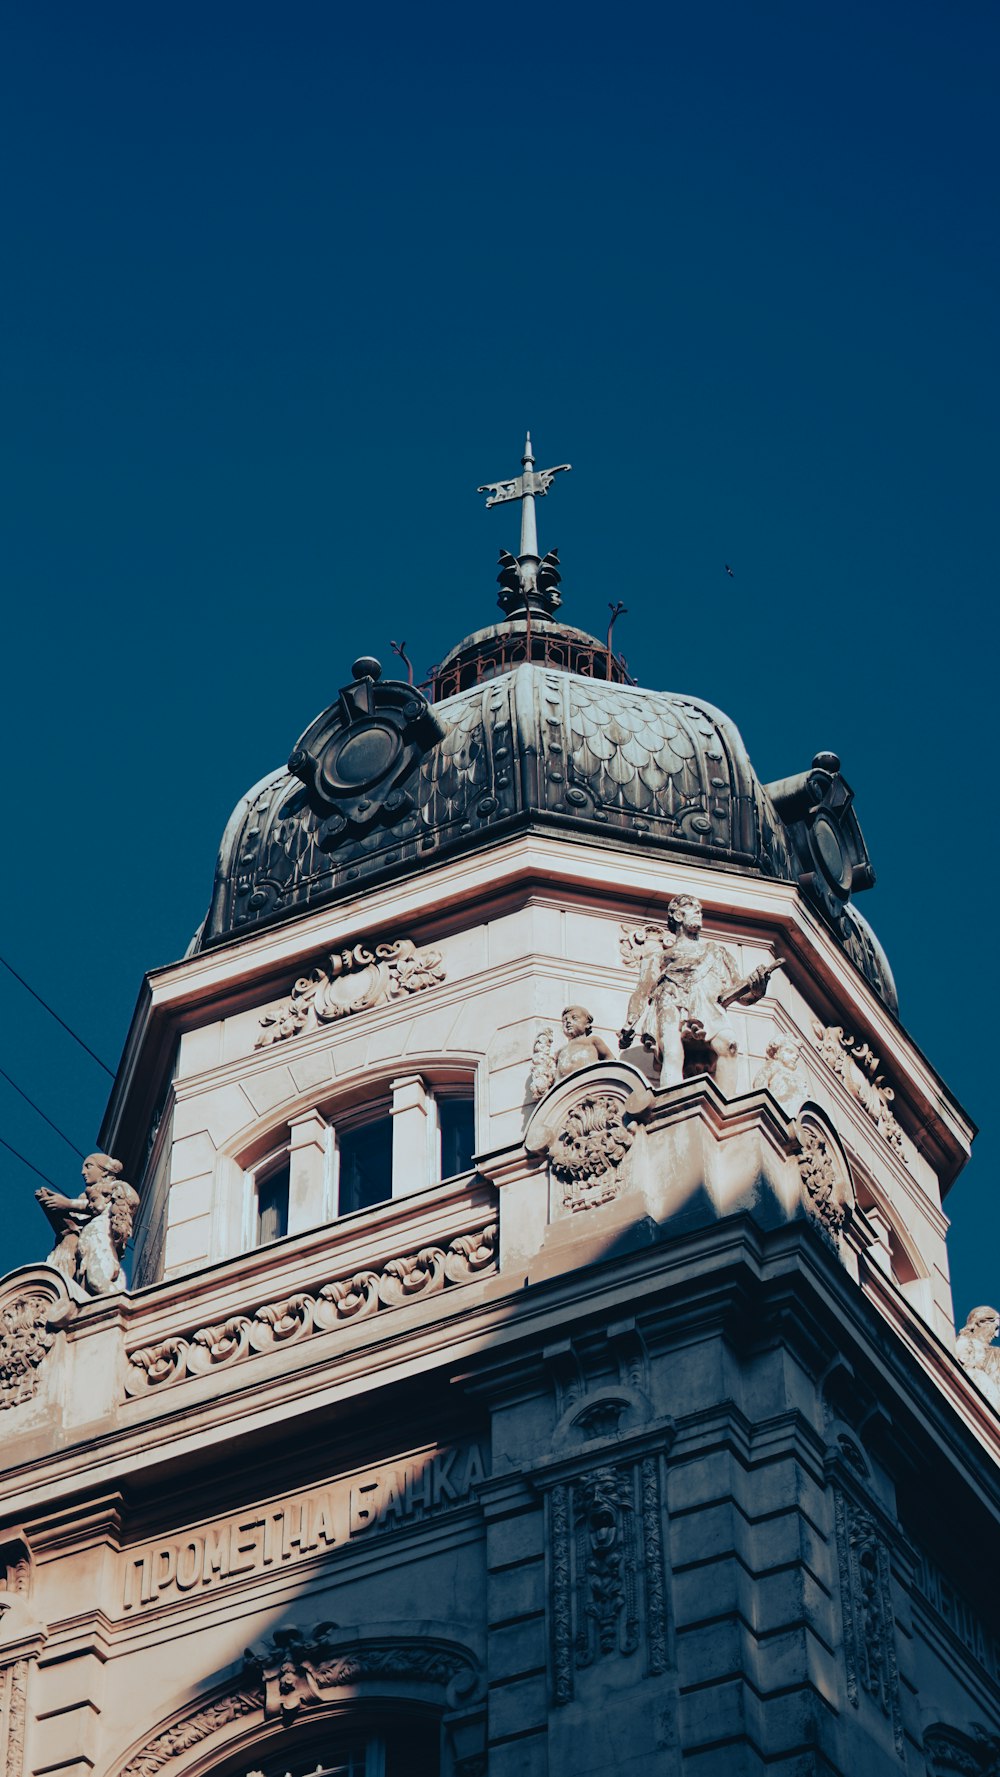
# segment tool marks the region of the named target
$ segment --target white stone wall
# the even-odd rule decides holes
[[[637,909],[599,881],[571,894],[522,891],[517,905],[481,862],[477,894],[418,927],[388,907],[379,930],[347,930],[344,910],[311,921],[307,950],[301,945],[265,998],[253,995],[252,978],[259,937],[242,945],[248,990],[230,1014],[199,1021],[197,1006],[188,1009],[179,1051],[164,1251],[164,1276],[177,1277],[243,1249],[248,1241],[247,1172],[263,1154],[288,1140],[291,1126],[313,1154],[313,1184],[298,1191],[294,1228],[316,1225],[329,1213],[317,1125],[304,1137],[310,1114],[331,1122],[368,1100],[389,1099],[407,1079],[475,1081],[477,1146],[482,1154],[519,1141],[531,1109],[528,1089],[532,1044],[546,1026],[561,1040],[559,1018],[564,1005],[581,1000],[593,1012],[596,1031],[614,1052],[636,972],[619,955],[621,927],[664,919],[668,895],[691,882],[670,871]],[[833,1121],[882,1231],[885,1268],[921,1315],[944,1337],[952,1325],[943,1215],[936,1172],[905,1131],[904,1091],[914,1084],[886,1058],[905,1134],[898,1153],[819,1053],[814,1027],[835,1022],[868,1034],[884,1012],[844,961],[834,983],[804,957],[801,939],[760,1004],[730,1013],[739,1038],[738,1091],[750,1091],[769,1042],[790,1035],[799,1041],[810,1097]],[[376,941],[406,935],[440,953],[446,974],[443,983],[256,1050],[263,1015],[278,1011],[296,977],[346,940]],[[693,883],[706,899],[706,932],[729,947],[740,974],[791,950],[787,930],[757,907],[750,922],[708,902],[705,881]],[[747,897],[747,878],[712,880],[716,903]],[[637,1045],[627,1056],[653,1079],[648,1059]],[[411,1189],[428,1181],[423,1164],[414,1162]],[[850,987],[853,1002],[844,1007],[830,987]],[[408,1188],[397,1163],[393,1191]],[[187,967],[179,964],[174,985],[179,992]],[[205,970],[204,956],[186,966]]]

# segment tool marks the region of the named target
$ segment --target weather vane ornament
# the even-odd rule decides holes
[[[550,617],[561,603],[559,561],[556,548],[540,558],[538,551],[535,499],[546,495],[556,475],[571,468],[571,464],[563,464],[539,471],[535,470],[531,439],[528,432],[522,459],[523,474],[515,478],[483,485],[476,491],[488,494],[487,508],[515,500],[521,500],[520,554],[515,557],[502,548],[499,559],[501,568],[498,580],[501,589],[498,601],[508,618],[521,614]]]

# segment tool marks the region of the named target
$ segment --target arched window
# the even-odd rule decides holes
[[[392,1078],[377,1096],[330,1103],[301,1113],[288,1123],[282,1142],[254,1161],[246,1171],[245,1245],[259,1246],[428,1187],[470,1170],[476,1143],[474,1085],[470,1077],[433,1082],[415,1074]]]
[[[393,1711],[386,1722],[367,1725],[332,1722],[323,1730],[296,1734],[290,1744],[284,1732],[280,1749],[245,1753],[219,1767],[212,1777],[438,1777],[440,1728],[437,1718],[422,1712],[397,1717]]]

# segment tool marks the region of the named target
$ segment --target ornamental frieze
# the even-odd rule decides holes
[[[330,954],[295,982],[290,994],[275,1011],[264,1014],[260,1020],[262,1031],[254,1047],[263,1048],[350,1015],[435,986],[446,980],[446,972],[440,951],[417,947],[412,940],[404,938],[367,947],[363,943]]]
[[[182,1380],[235,1364],[259,1354],[334,1330],[340,1325],[399,1307],[495,1272],[497,1265],[498,1224],[494,1221],[452,1238],[444,1245],[430,1245],[383,1261],[377,1269],[365,1269],[330,1281],[313,1290],[296,1292],[248,1311],[129,1352],[125,1384],[127,1395],[138,1396]]]
[[[821,1057],[842,1082],[876,1126],[883,1137],[903,1161],[907,1164],[902,1131],[891,1108],[895,1095],[880,1072],[881,1061],[868,1044],[850,1034],[842,1026],[824,1027],[819,1021],[813,1020],[813,1031]]]
[[[123,1552],[121,1559],[121,1608],[125,1614],[227,1586],[234,1580],[279,1569],[344,1548],[371,1534],[424,1520],[467,1503],[486,1476],[483,1449],[472,1441],[448,1447],[415,1452],[369,1470],[346,1475],[319,1487],[280,1498],[212,1522],[199,1524],[173,1537]]]

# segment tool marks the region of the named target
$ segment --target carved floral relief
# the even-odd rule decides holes
[[[621,1166],[636,1138],[636,1124],[652,1103],[652,1095],[642,1077],[628,1064],[605,1059],[571,1072],[535,1111],[524,1134],[527,1153],[547,1156],[552,1178],[561,1189],[562,1208],[572,1213],[614,1200],[627,1182]]]
[[[262,1048],[353,1014],[437,985],[445,980],[446,972],[440,951],[419,948],[407,938],[368,947],[360,944],[329,955],[295,983],[289,996],[275,1011],[261,1016],[262,1031],[254,1047]]]
[[[837,1241],[853,1210],[854,1193],[846,1165],[830,1132],[813,1117],[807,1115],[792,1126],[798,1142],[797,1158],[802,1188],[802,1200],[805,1208],[819,1223],[830,1237]]]
[[[48,1329],[47,1322],[54,1306],[51,1298],[42,1294],[26,1291],[7,1298],[0,1306],[0,1409],[11,1407],[31,1399],[38,1388],[38,1368],[53,1344],[55,1335]]]
[[[841,1026],[825,1027],[814,1019],[813,1029],[820,1055],[875,1124],[886,1141],[905,1162],[906,1157],[902,1131],[891,1108],[895,1095],[879,1070],[882,1062],[869,1045],[848,1033]]]

